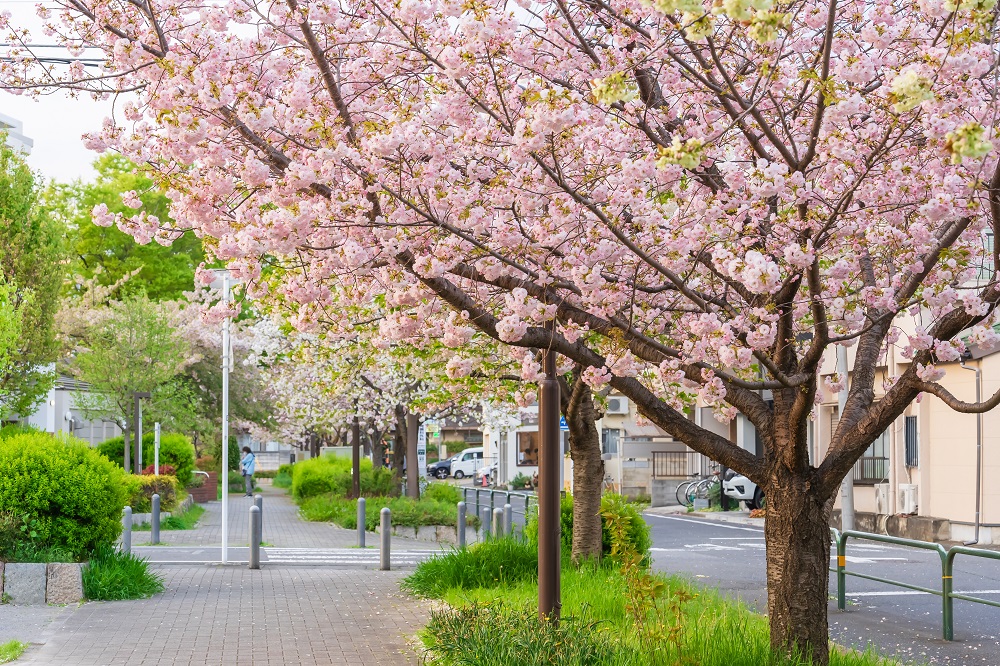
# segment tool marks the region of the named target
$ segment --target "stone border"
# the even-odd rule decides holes
[[[415,527],[392,525],[392,535],[421,541],[453,544],[457,544],[457,528],[453,526],[436,525]],[[479,541],[478,530],[467,525],[466,532],[466,543],[470,544]],[[380,529],[376,529],[375,533],[380,535]]]
[[[0,563],[0,596],[7,598],[12,605],[72,604],[83,600],[82,571],[84,565],[80,563]]]

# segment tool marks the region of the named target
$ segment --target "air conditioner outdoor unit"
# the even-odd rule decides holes
[[[918,506],[917,499],[917,485],[911,484],[900,484],[898,487],[898,509],[900,514],[913,514],[917,513]]]
[[[885,515],[889,513],[889,504],[888,500],[889,488],[889,484],[885,483],[875,484],[875,495],[876,513],[880,515]]]
[[[629,406],[628,399],[623,397],[610,397],[607,401],[607,414],[627,415],[629,412]]]

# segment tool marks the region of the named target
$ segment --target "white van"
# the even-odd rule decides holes
[[[466,449],[453,458],[451,466],[451,475],[456,479],[460,479],[474,476],[476,470],[482,466],[484,451],[483,447],[475,447]]]

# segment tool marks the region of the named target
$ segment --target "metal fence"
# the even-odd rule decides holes
[[[688,453],[681,451],[677,452],[669,451],[653,451],[653,478],[684,477],[688,476]]]
[[[1000,552],[959,546],[955,546],[947,550],[942,545],[935,543],[848,530],[843,532],[830,528],[837,554],[837,567],[830,570],[837,575],[837,591],[838,609],[846,610],[846,577],[851,576],[936,595],[942,598],[942,635],[945,640],[954,640],[954,598],[1000,608],[1000,602],[985,599],[954,592],[954,560],[959,555],[991,559],[1000,561]],[[849,539],[873,541],[932,551],[940,556],[942,570],[940,588],[922,586],[846,570],[846,552]]]
[[[514,526],[523,527],[532,511],[532,506],[537,507],[537,496],[533,494],[507,491],[496,489],[462,487],[463,500],[470,515],[480,515],[481,507],[488,507],[491,513],[496,508],[502,509],[506,503],[511,505],[514,516],[520,516],[521,520],[514,520]]]
[[[889,458],[878,456],[864,456],[858,460],[854,467],[853,476],[854,481],[859,483],[874,484],[884,481],[888,478],[889,464]]]

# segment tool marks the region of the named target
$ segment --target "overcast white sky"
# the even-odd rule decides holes
[[[48,95],[37,100],[0,91],[0,112],[23,122],[23,134],[34,141],[34,146],[28,160],[30,166],[47,178],[65,182],[78,178],[91,179],[94,173],[90,165],[99,155],[84,146],[81,137],[82,133],[98,130],[106,116],[110,115],[111,102],[96,102],[88,97],[70,99],[61,94]]]
[[[43,96],[37,100],[0,90],[0,112],[23,122],[23,134],[34,141],[34,147],[28,161],[31,167],[48,179],[68,181],[78,178],[91,179],[94,173],[90,165],[99,155],[85,148],[80,137],[83,133],[100,129],[103,119],[111,113],[111,101],[96,102],[86,95],[73,100],[60,93]],[[33,32],[32,43],[50,43],[52,39],[40,33],[41,21],[36,17],[35,2],[21,0],[0,0],[0,11],[10,11],[12,27],[26,27]]]

